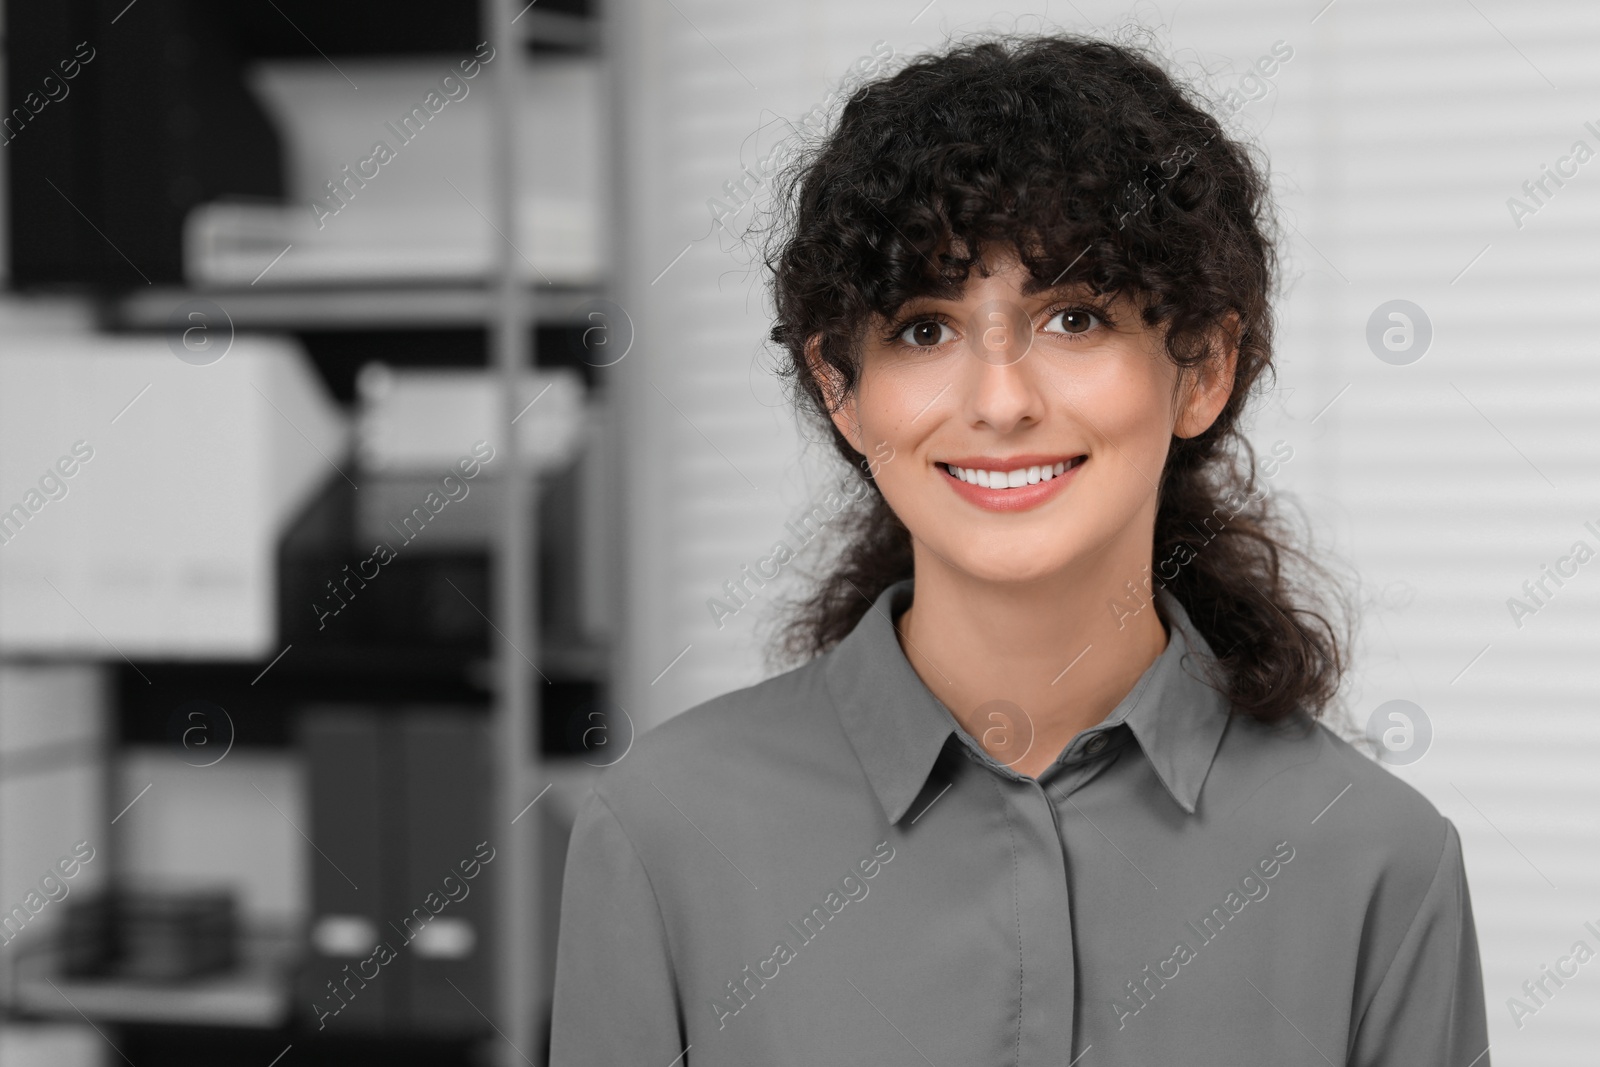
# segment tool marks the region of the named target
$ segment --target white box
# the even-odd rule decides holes
[[[275,548],[284,529],[321,485],[347,467],[348,425],[296,343],[278,338],[238,336],[219,361],[198,366],[177,357],[166,338],[88,336],[28,338],[0,354],[0,653],[119,658],[260,658],[277,653]]]
[[[530,68],[514,56],[497,56],[472,79],[461,78],[457,60],[443,57],[420,60],[341,60],[342,75],[321,59],[263,62],[251,67],[252,86],[278,127],[287,158],[287,204],[218,203],[198,205],[185,222],[185,272],[196,285],[301,285],[329,281],[459,280],[488,277],[508,237],[515,247],[514,266],[528,282],[593,285],[601,274],[603,235],[603,76],[596,59],[542,55]],[[515,72],[521,103],[521,127],[513,144],[518,176],[516,233],[502,236],[492,223],[491,73]],[[434,97],[408,127],[401,120],[430,98]],[[387,157],[374,152],[379,141],[388,147]],[[340,195],[330,192],[328,182],[340,183]]]
[[[481,369],[398,369],[374,362],[363,367],[358,377],[357,454],[362,470],[437,475],[447,474],[477,441],[485,441],[500,455],[504,445],[498,438],[503,403],[498,375]],[[559,468],[572,461],[581,442],[587,417],[586,392],[580,375],[567,367],[525,372],[521,380],[514,429],[521,459],[538,471]],[[492,460],[481,468],[491,478],[501,470]]]

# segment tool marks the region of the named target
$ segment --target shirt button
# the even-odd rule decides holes
[[[1108,742],[1106,735],[1102,733],[1095,736],[1089,740],[1085,747],[1086,754],[1094,755],[1102,751]]]

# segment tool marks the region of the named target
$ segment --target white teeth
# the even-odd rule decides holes
[[[1049,480],[1063,474],[1070,464],[1066,460],[1053,465],[1035,466],[1006,472],[957,467],[946,464],[946,469],[960,480],[986,488],[1014,488]]]

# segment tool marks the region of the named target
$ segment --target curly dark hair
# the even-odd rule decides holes
[[[889,318],[915,295],[955,298],[987,248],[1009,247],[1038,284],[1083,283],[1102,296],[1134,296],[1147,326],[1164,328],[1166,354],[1181,368],[1212,358],[1218,328],[1234,312],[1240,324],[1234,391],[1213,426],[1193,438],[1174,437],[1160,483],[1151,559],[1189,558],[1165,584],[1218,655],[1234,712],[1267,722],[1323,714],[1340,690],[1349,638],[1326,617],[1339,583],[1302,548],[1257,482],[1254,453],[1238,426],[1248,398],[1271,377],[1277,229],[1258,151],[1227,134],[1194,90],[1179,85],[1147,48],[1073,35],[1000,35],[967,40],[853,89],[831,131],[803,152],[779,179],[777,219],[766,254],[776,318],[770,339],[788,353],[781,369],[804,419],[811,418],[871,488],[860,506],[838,519],[844,549],[779,631],[778,648],[788,658],[810,658],[846,636],[884,587],[913,574],[911,538],[830,418],[826,395],[806,356],[809,340],[849,392],[858,382],[860,344],[874,315]]]

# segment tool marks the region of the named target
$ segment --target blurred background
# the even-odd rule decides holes
[[[695,703],[767,675],[764,644],[822,547],[741,605],[723,589],[844,475],[795,424],[770,351],[760,248],[776,164],[836,112],[840,88],[968,31],[1123,33],[1135,24],[1268,159],[1285,226],[1278,383],[1250,424],[1257,449],[1292,448],[1269,490],[1302,508],[1325,558],[1346,563],[1363,607],[1362,639],[1345,697],[1346,727],[1460,827],[1476,910],[1495,1064],[1590,1064],[1600,1029],[1600,970],[1586,967],[1538,1004],[1522,990],[1581,941],[1600,948],[1600,656],[1600,375],[1593,329],[1600,269],[1600,9],[1571,0],[1040,2],[736,3],[731,0],[346,1],[5,0],[0,329],[0,1065],[544,1063],[562,855],[575,802],[636,735]]]

